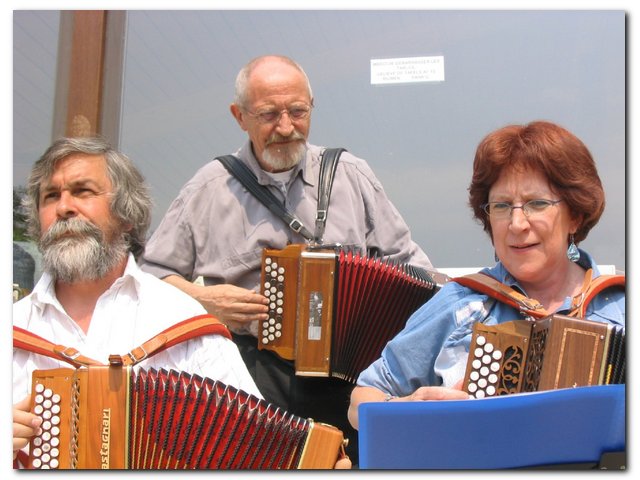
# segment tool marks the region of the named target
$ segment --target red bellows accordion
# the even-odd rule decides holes
[[[595,385],[625,383],[625,329],[619,326],[556,314],[537,320],[517,320],[491,326],[478,323],[474,325],[463,389],[474,397],[479,398],[516,393]]]
[[[136,373],[130,367],[94,366],[86,368],[72,369],[38,370],[33,373],[32,411],[43,418],[41,432],[31,440],[29,459],[31,468],[88,469],[260,469],[333,468],[343,445],[343,432],[333,427],[295,416],[242,391],[210,379],[175,371],[139,369]]]
[[[410,315],[430,298],[448,277],[442,274],[366,256],[341,249],[323,249],[295,244],[280,250],[264,249],[262,261],[261,292],[270,300],[268,320],[263,322],[259,332],[259,348],[273,351],[283,358],[294,361],[297,376],[334,376],[354,383],[359,373],[378,357],[386,343],[402,329]]]

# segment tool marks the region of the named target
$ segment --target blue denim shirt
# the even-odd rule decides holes
[[[433,297],[411,316],[403,330],[387,344],[379,358],[360,374],[356,385],[375,387],[384,392],[396,396],[407,396],[421,386],[451,386],[464,377],[473,324],[480,321],[492,325],[523,318],[517,309],[454,282],[449,282]],[[596,296],[587,308],[586,319],[625,326],[625,293],[620,289],[609,289]],[[500,262],[491,268],[484,268],[483,272],[526,294]],[[582,250],[579,264],[585,268],[592,268],[594,278],[600,275],[596,265],[591,256]],[[554,313],[568,313],[572,299],[567,298],[563,306]]]

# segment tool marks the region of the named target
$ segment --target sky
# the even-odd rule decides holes
[[[625,213],[621,218],[611,218],[610,223],[596,227],[602,230],[599,243],[605,247],[592,246],[602,255],[602,263],[615,263],[618,267],[622,263],[626,263],[626,269],[631,276],[629,298],[637,298],[633,274],[636,270],[635,256],[631,253],[621,255],[626,243],[630,243],[635,236],[637,209],[637,197],[633,188],[625,189],[626,185],[633,186],[637,170],[634,166],[638,161],[633,140],[638,134],[635,120],[637,111],[637,95],[632,95],[631,87],[627,87],[628,91],[626,118],[627,123],[627,139],[624,143],[626,158],[623,162],[625,171],[622,183],[618,180],[607,191],[608,198],[612,196],[617,198],[614,208],[622,208]],[[355,120],[351,117],[340,116],[336,119],[329,110],[322,112],[314,112],[314,122],[311,140],[321,144],[341,144],[368,159],[373,163],[389,194],[405,216],[412,219],[420,217],[411,210],[411,205],[401,200],[404,191],[411,192],[415,199],[415,191],[422,189],[419,193],[423,197],[429,197],[430,202],[421,204],[416,208],[425,210],[432,207],[443,208],[449,200],[450,191],[446,188],[437,195],[430,194],[420,182],[416,182],[415,178],[423,179],[425,175],[400,174],[396,169],[387,167],[386,157],[376,161],[370,152],[366,150],[365,133],[358,134],[353,127]],[[12,65],[13,47],[13,9],[75,8],[79,5],[66,5],[62,2],[19,2],[10,0],[3,3],[0,19],[2,21],[0,31],[4,37],[2,42],[1,57],[2,64],[6,66]],[[134,9],[163,8],[210,8],[214,6],[224,9],[235,8],[261,8],[259,4],[252,2],[234,2],[232,7],[226,2],[184,2],[178,5],[173,2],[155,2],[152,6],[146,2],[131,1],[127,2],[82,3],[82,8],[125,8]],[[599,2],[593,1],[571,2],[523,2],[519,3],[519,8],[584,9],[605,9],[609,10],[624,9],[629,13],[627,20],[627,27],[631,30],[636,20],[634,14],[635,8],[623,2]],[[3,92],[5,96],[5,105],[2,130],[5,135],[2,144],[5,150],[5,159],[14,159],[13,130],[13,111],[9,106],[13,105],[12,68],[3,68]],[[483,263],[491,260],[486,257],[492,253],[484,246],[471,257],[464,253],[459,257],[454,258],[448,257],[440,247],[434,247],[432,256],[438,265],[455,266],[456,258],[460,259],[460,265],[472,265],[481,258]],[[478,129],[471,132],[467,135],[445,140],[434,136],[428,138],[431,145],[436,144],[435,150],[439,151],[437,146],[445,150],[443,145],[452,146],[461,149],[460,158],[467,159],[472,152],[471,144],[465,146],[457,145],[463,137],[478,141],[483,133],[488,133],[489,130],[482,132]],[[419,222],[413,221],[412,229],[417,230],[416,236],[424,240],[426,250],[430,251],[428,246],[432,244],[430,239],[435,237],[441,239],[439,244],[461,240],[445,235],[440,232],[436,235],[430,234],[427,230],[434,228],[440,228],[432,222],[425,222],[426,227],[418,226]],[[581,136],[587,145],[599,144],[600,140],[594,127],[586,125],[587,120],[579,118],[565,118],[565,122],[576,126],[577,133]],[[193,169],[193,165],[200,164],[215,154],[228,152],[219,151],[211,144],[194,155],[193,164],[186,166],[175,183],[179,183],[186,178],[181,175],[188,175],[188,171]],[[628,35],[627,44],[627,64],[626,81],[635,77],[635,56],[637,49],[637,35]],[[305,2],[306,8],[337,9],[362,8],[361,2],[342,1],[338,4],[330,2]],[[367,8],[378,9],[386,9],[423,8],[416,2],[367,2]],[[478,8],[476,2],[429,2],[430,8],[453,8],[457,9]],[[7,203],[12,178],[14,174],[13,162],[9,160],[2,163],[5,170],[0,176],[1,181],[6,182],[6,187],[1,190],[7,192]],[[319,101],[323,86],[321,75],[331,75],[318,66],[303,65],[309,70],[313,71],[312,82],[319,83],[320,90],[316,92]],[[451,185],[454,180],[465,179],[469,169],[462,167],[458,170],[452,168],[445,177],[448,182],[440,182],[444,185]],[[464,119],[465,108],[463,104],[458,106],[458,115],[447,120],[441,115],[436,116],[431,122],[446,121],[457,127]],[[466,233],[462,232],[458,237],[466,235],[469,241],[474,244],[487,241],[481,232],[471,230]],[[270,7],[276,9],[299,8],[299,2],[289,4],[285,2],[270,2]],[[227,144],[219,143],[221,151],[224,147],[231,149],[239,145],[240,137],[231,135]],[[512,2],[492,2],[479,8],[513,8]],[[8,452],[9,434],[3,430],[6,422],[2,422],[3,428],[0,443],[0,448]],[[608,158],[610,152],[606,145],[598,147],[598,154],[597,161]],[[615,252],[611,252],[611,256],[607,255],[605,241],[613,240],[618,246]],[[9,353],[9,343],[10,335],[2,336],[2,352],[7,352],[7,360]],[[5,228],[10,229],[10,215],[7,208],[2,214],[2,221]],[[228,84],[229,72],[238,70],[239,64],[230,65],[221,81]],[[450,69],[449,56],[445,53],[445,68],[447,76],[445,83],[447,87],[453,82],[448,82]],[[464,98],[465,102],[473,101],[478,108],[477,112],[481,112],[482,98],[474,99]],[[142,147],[136,145],[131,141],[128,146],[136,155],[142,152]],[[434,52],[417,49],[412,52],[403,51],[412,55],[430,54]],[[346,37],[340,40],[345,45],[357,42],[358,38]],[[166,196],[169,197],[178,186],[172,184],[166,187]],[[630,441],[631,450],[628,458],[638,458],[636,454],[632,456],[631,452],[636,450],[637,442]],[[8,288],[11,269],[5,267],[5,284]],[[11,301],[7,292],[6,301],[6,316],[10,315],[9,310]],[[214,100],[222,102],[228,102],[228,94],[227,93]],[[8,257],[11,246],[8,239],[3,247]],[[615,144],[615,155],[619,155],[619,138],[612,142]],[[446,218],[440,220],[443,229],[450,227]],[[380,30],[380,38],[388,44],[389,38],[384,36],[384,30]],[[465,215],[460,208],[454,212],[457,218]],[[456,192],[458,205],[465,194]],[[487,57],[483,65],[491,64],[494,59]],[[413,109],[414,105],[404,103],[402,108]],[[398,122],[403,128],[410,129],[415,127]],[[135,122],[141,120],[134,115],[128,122]],[[1,399],[7,402],[5,412],[8,412],[8,395]],[[580,105],[581,111],[585,111],[591,106],[585,105]],[[403,89],[393,89],[385,87],[382,89],[391,90],[398,93]],[[514,97],[507,95],[505,103],[512,101]],[[502,119],[495,119],[493,125],[497,127]],[[224,108],[217,108],[218,113],[224,116]],[[342,93],[329,90],[325,92],[325,97],[330,93]],[[585,42],[590,45],[593,39],[585,38]],[[471,219],[464,217],[463,222],[471,223]],[[518,71],[509,71],[509,75],[517,75]],[[419,88],[422,86],[414,85],[406,89]],[[364,109],[367,104],[363,103],[357,106]],[[38,155],[43,151],[44,145],[38,149]],[[438,187],[438,181],[428,185]],[[471,22],[468,29],[473,30],[473,23]],[[367,99],[355,99],[365,103]],[[402,142],[394,142],[395,148]],[[632,395],[629,399],[635,403],[635,399]],[[339,42],[335,38],[328,42]],[[513,118],[517,121],[525,120],[520,118]],[[472,81],[474,76],[467,73]],[[496,105],[488,103],[488,108]],[[217,133],[219,138],[225,133]],[[9,468],[4,463],[1,468]],[[465,253],[466,247],[459,250]],[[124,146],[128,140],[125,135]],[[591,53],[595,50],[589,50],[586,54]],[[558,102],[565,101],[559,97]],[[361,113],[366,110],[355,110]],[[224,121],[221,116],[220,125]],[[418,138],[417,134],[410,138]],[[329,81],[325,86],[331,86]],[[458,183],[464,186],[464,181]],[[617,168],[621,168],[618,161]],[[598,99],[591,100],[597,103]],[[635,376],[634,370],[630,373]],[[444,111],[446,106],[441,106]],[[354,115],[353,110],[349,115]],[[620,122],[616,117],[615,122]],[[615,177],[620,177],[618,172]],[[299,44],[296,48],[302,48]],[[503,46],[506,50],[509,46]],[[571,115],[565,111],[565,115]],[[521,99],[522,103],[527,100]],[[621,243],[620,238],[625,240]],[[159,180],[157,184],[162,185]],[[398,174],[398,178],[393,177]]]

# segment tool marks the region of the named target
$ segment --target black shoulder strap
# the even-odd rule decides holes
[[[346,150],[343,148],[328,148],[323,151],[322,156],[319,176],[318,193],[318,200],[314,240],[315,244],[322,244],[327,217],[329,204],[334,176],[340,156]]]
[[[287,210],[284,206],[275,196],[272,192],[258,183],[257,179],[251,170],[242,162],[232,155],[223,155],[225,156],[216,157],[227,169],[233,175],[260,201],[271,211],[285,222],[294,231],[300,234],[307,240],[312,240],[313,236],[309,230],[304,226],[300,220]]]

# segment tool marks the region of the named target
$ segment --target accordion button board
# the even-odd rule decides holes
[[[336,248],[314,247],[293,243],[281,250],[264,249],[262,259],[261,292],[269,299],[269,319],[261,324],[258,347],[272,351],[285,359],[294,361],[296,374],[301,376],[334,377],[354,383],[359,373],[378,357],[387,342],[401,330],[412,313],[432,297],[440,286],[434,279],[438,272],[431,272],[386,258],[363,255],[357,251],[340,247]],[[441,274],[437,277],[443,282],[449,278]]]
[[[51,388],[46,388],[41,384],[37,384],[34,390],[35,394],[34,399],[34,413],[43,419],[39,433],[33,438],[33,448],[31,453],[33,457],[32,464],[34,468],[43,469],[55,469],[59,467],[60,443],[60,428],[61,396],[53,391]]]
[[[474,324],[463,388],[473,397],[481,398],[499,395],[614,383],[624,383],[625,359],[624,328],[604,323],[555,314],[535,321],[516,320],[496,325]]]

